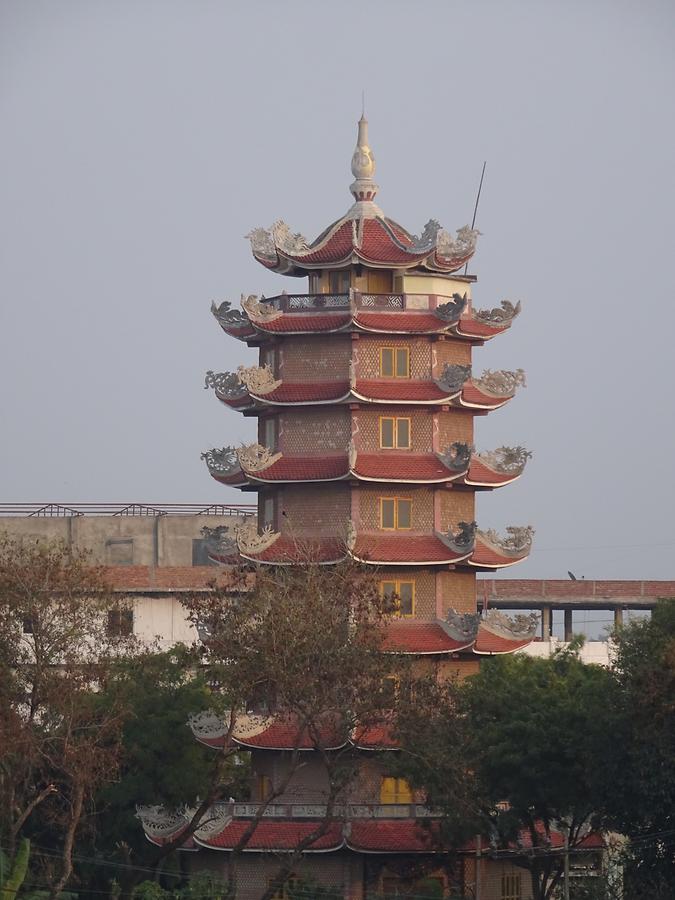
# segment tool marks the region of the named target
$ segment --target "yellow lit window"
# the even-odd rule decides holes
[[[410,369],[409,348],[405,347],[382,347],[380,350],[380,375],[387,377],[410,378]]]
[[[259,802],[262,802],[268,799],[272,793],[272,783],[269,776],[261,774],[257,776],[257,793]]]
[[[380,498],[380,527],[385,530],[407,530],[411,529],[412,506],[412,500],[408,498]]]
[[[521,887],[521,874],[503,874],[501,880],[501,900],[521,900],[522,896]]]
[[[410,418],[396,417],[380,417],[379,421],[380,425],[380,447],[383,449],[410,449],[411,445],[411,422]]]
[[[401,778],[384,777],[381,779],[380,794],[380,802],[383,804],[407,804],[412,802],[412,791],[407,781]]]
[[[414,580],[386,580],[379,583],[380,587],[381,595],[386,598],[391,598],[394,611],[397,616],[411,616],[414,614],[415,584]]]

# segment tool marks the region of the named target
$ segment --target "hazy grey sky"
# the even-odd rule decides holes
[[[536,455],[518,484],[479,498],[479,523],[484,527],[531,523],[538,529],[533,557],[506,577],[565,577],[568,568],[588,578],[673,578],[675,428],[673,418],[675,152],[675,6],[672,2],[581,0],[562,2],[232,2],[200,0],[0,0],[0,202],[2,422],[0,500],[237,501],[241,495],[213,483],[198,455],[204,449],[253,439],[254,423],[226,410],[202,386],[205,369],[235,369],[251,352],[223,334],[209,313],[209,302],[302,285],[269,275],[252,259],[244,233],[281,217],[311,238],[349,207],[350,161],[364,88],[382,209],[414,232],[433,216],[452,231],[470,220],[482,160],[489,161],[478,220],[483,235],[472,268],[480,278],[474,294],[479,307],[521,298],[525,311],[509,333],[476,352],[476,368],[526,368],[530,385],[509,406],[478,421],[479,448],[523,442]]]

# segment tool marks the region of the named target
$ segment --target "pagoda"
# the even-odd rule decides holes
[[[431,219],[418,238],[384,214],[376,202],[375,161],[368,139],[368,122],[362,116],[351,165],[353,205],[311,243],[278,220],[270,229],[256,228],[249,234],[254,258],[270,272],[308,280],[307,293],[281,292],[277,297],[242,297],[240,311],[225,301],[211,310],[226,334],[259,349],[259,365],[221,373],[207,372],[206,382],[222,404],[257,421],[257,442],[247,446],[213,449],[203,454],[211,475],[222,484],[258,493],[258,522],[229,531],[221,528],[211,544],[211,558],[222,565],[244,560],[261,565],[288,566],[310,561],[329,565],[350,557],[376,569],[382,595],[391,596],[395,613],[387,630],[386,650],[432,658],[466,674],[476,670],[482,656],[515,651],[532,640],[536,623],[476,611],[476,574],[510,567],[529,555],[533,529],[510,526],[504,536],[476,525],[475,494],[506,486],[520,478],[530,453],[521,447],[474,451],[474,420],[506,405],[525,381],[523,370],[474,372],[471,351],[508,330],[521,308],[507,301],[492,309],[476,309],[471,298],[475,276],[461,273],[474,254],[478,232],[465,226],[452,235]],[[430,816],[404,785],[382,773],[370,797],[364,797],[307,852],[343,856],[350,883],[363,882],[367,859],[429,853],[429,842],[420,832],[418,819]],[[268,722],[256,728],[248,724],[235,738],[250,753],[257,779],[251,804],[223,804],[190,841],[190,849],[228,850],[234,847],[256,803],[265,799],[265,778],[274,778],[277,763],[294,745],[287,726]],[[308,774],[302,806],[279,799],[253,835],[246,854],[286,849],[303,837],[322,792]],[[226,728],[218,717],[202,714],[191,723],[196,737],[206,745],[221,747]],[[142,816],[149,839],[161,842],[181,829],[181,818],[146,814]],[[372,751],[387,741],[352,735],[354,750]]]

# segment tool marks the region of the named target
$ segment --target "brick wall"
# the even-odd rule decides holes
[[[359,505],[361,529],[365,531],[376,531],[380,529],[379,514],[379,497],[404,497],[413,499],[412,510],[412,531],[431,533],[433,529],[433,491],[428,488],[383,485],[378,488],[359,488]]]
[[[458,411],[439,411],[438,416],[439,447],[444,449],[454,442],[459,441],[472,444],[474,440],[474,428],[472,415]]]
[[[439,572],[438,576],[439,582],[439,590],[442,606],[442,616],[446,615],[449,609],[453,609],[459,612],[476,612],[476,576],[474,572],[457,572]]]
[[[350,411],[342,406],[331,409],[315,409],[308,406],[295,410],[284,411],[279,417],[279,447],[281,452],[289,456],[304,456],[319,455],[327,451],[334,452],[346,452],[351,435]]]
[[[410,375],[411,379],[426,380],[431,379],[431,344],[427,338],[400,338],[389,337],[375,338],[361,336],[360,340],[354,343],[354,355],[358,377],[362,379],[379,379],[380,347],[408,347],[410,351]]]
[[[415,606],[414,619],[431,620],[435,619],[436,591],[436,576],[433,571],[413,568],[394,567],[390,568],[382,567],[378,570],[378,580],[402,580],[415,582]]]
[[[383,416],[399,416],[411,418],[411,452],[418,453],[430,453],[432,446],[432,429],[433,419],[431,411],[421,410],[407,410],[401,407],[386,407],[382,406],[375,410],[363,409],[353,413],[354,428],[356,433],[355,438],[357,449],[367,452],[386,452],[379,449],[379,419]]]
[[[459,340],[448,340],[444,341],[437,341],[432,344],[432,358],[434,362],[434,373],[440,375],[445,365],[450,364],[471,365],[471,346],[468,342]]]
[[[333,335],[314,339],[302,337],[287,337],[279,349],[279,360],[278,377],[289,383],[304,383],[310,381],[339,381],[348,379],[351,342],[348,335]]]
[[[307,538],[314,536],[329,537],[340,537],[346,533],[346,525],[351,513],[350,490],[347,484],[323,485],[314,486],[304,485],[287,485],[279,490],[279,509],[278,524],[282,533],[288,535],[293,534]],[[286,515],[281,515],[282,510]]]
[[[449,490],[451,491],[440,491],[440,530],[445,532],[451,527],[455,528],[459,521],[472,522],[475,518],[475,496],[473,492]]]

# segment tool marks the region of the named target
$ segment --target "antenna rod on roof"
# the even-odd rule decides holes
[[[471,226],[472,230],[474,229],[476,220],[478,207],[481,193],[482,187],[486,166],[486,161],[484,161],[481,174],[477,195],[473,213],[472,221]],[[466,275],[468,270],[468,262],[465,264],[464,275]]]

